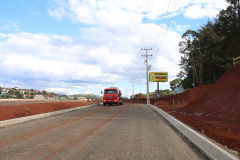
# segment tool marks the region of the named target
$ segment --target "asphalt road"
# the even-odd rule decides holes
[[[10,159],[14,160],[27,159],[54,159],[99,160],[130,159],[151,160],[155,159],[160,160],[182,160],[207,159],[205,155],[203,154],[174,129],[155,111],[142,104],[125,104],[121,106],[105,106],[99,105],[68,113],[40,119],[29,121],[25,123],[0,128],[0,160]]]

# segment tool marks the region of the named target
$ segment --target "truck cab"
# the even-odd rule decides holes
[[[122,95],[121,90],[120,90],[116,87],[112,87],[108,88],[105,88],[103,94],[103,105],[106,106],[106,104],[112,105],[113,104],[122,105],[123,103],[123,98],[120,96]]]

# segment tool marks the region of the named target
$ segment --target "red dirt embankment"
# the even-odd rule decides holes
[[[44,103],[24,104],[17,106],[19,105],[4,106],[0,107],[0,121],[17,118],[29,116],[38,114],[51,112],[66,109],[71,108],[88,105],[91,104],[97,103],[100,101],[92,101],[90,102],[62,102]]]
[[[208,93],[200,97],[195,101],[184,107],[184,111],[191,112],[196,112],[196,111],[205,113],[212,114],[222,117],[228,118],[230,120],[236,120],[240,122],[240,66],[236,66],[228,70],[211,88],[208,92]]]
[[[156,103],[158,107],[166,111],[178,119],[189,125],[198,131],[215,140],[219,143],[233,150],[240,152],[240,66],[236,66],[229,69],[214,85],[200,86],[177,95],[164,98],[155,102],[153,101],[150,103],[154,104]],[[181,104],[177,105],[172,105],[172,100],[175,100],[175,104],[179,100]],[[170,103],[168,105],[161,105],[161,101]]]

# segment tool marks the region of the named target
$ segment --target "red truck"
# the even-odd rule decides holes
[[[111,104],[123,105],[123,98],[120,96],[122,95],[121,90],[120,90],[116,87],[112,87],[108,88],[105,88],[104,90],[103,101],[103,105],[106,106],[106,104],[113,105]]]

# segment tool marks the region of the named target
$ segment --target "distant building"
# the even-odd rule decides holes
[[[174,91],[175,94],[183,93],[185,90],[182,86],[175,88]]]
[[[30,89],[21,89],[18,91],[22,94],[29,93]]]
[[[87,98],[85,97],[76,97],[80,100],[87,100]]]
[[[41,95],[36,95],[35,94],[34,99],[45,99],[45,97]]]

